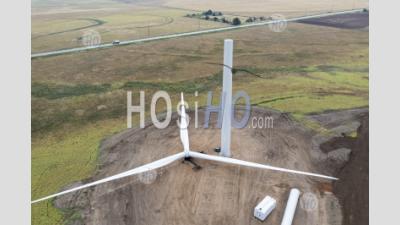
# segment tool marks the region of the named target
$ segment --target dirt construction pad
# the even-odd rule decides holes
[[[343,220],[341,204],[333,191],[333,184],[327,180],[265,170],[261,170],[194,159],[201,168],[196,170],[192,164],[186,162],[178,161],[166,167],[147,173],[122,179],[58,198],[54,203],[58,207],[79,212],[80,216],[75,219],[69,219],[72,224],[147,224],[186,224],[262,224],[253,215],[253,208],[268,194],[277,200],[277,207],[263,224],[275,225],[280,224],[290,189],[296,187],[302,192],[293,225],[341,225]],[[316,134],[293,120],[287,115],[270,110],[252,109],[251,117],[270,117],[274,118],[273,127],[233,129],[231,149],[234,158],[316,173],[336,173],[349,159],[328,163],[332,158],[324,157],[327,153],[313,149],[313,138]],[[169,127],[160,130],[149,124],[145,129],[130,129],[104,140],[101,146],[100,165],[95,176],[85,182],[93,181],[128,170],[181,151],[182,148],[174,115]],[[194,122],[190,123],[189,132],[191,149],[198,152],[202,151],[207,154],[216,155],[214,148],[220,145],[220,130],[215,128],[194,128]],[[203,112],[199,111],[199,121],[203,121]],[[66,188],[81,184],[81,181]],[[193,112],[189,115],[194,118]]]

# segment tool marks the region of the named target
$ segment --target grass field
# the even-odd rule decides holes
[[[325,0],[318,1],[302,0],[295,1],[287,0],[254,0],[250,1],[236,0],[222,0],[218,1],[206,0],[202,1],[192,0],[167,0],[165,5],[172,7],[183,8],[187,8],[201,10],[206,10],[210,8],[223,11],[234,12],[241,14],[254,13],[300,13],[330,11],[365,7],[369,4],[367,0],[355,0],[351,1],[347,0],[335,0],[337,1]]]
[[[243,72],[234,73],[234,91],[245,90],[251,98],[251,103],[258,106],[267,107],[290,113],[297,119],[313,128],[304,118],[308,114],[332,110],[368,106],[369,87],[368,46],[368,30],[349,30],[292,23],[283,33],[274,33],[266,27],[262,27],[133,45],[32,60],[32,200],[58,191],[66,185],[89,177],[96,170],[98,147],[104,138],[126,128],[126,91],[131,90],[134,95],[134,104],[138,104],[138,90],[146,90],[146,113],[150,111],[148,105],[154,92],[161,89],[170,92],[174,106],[178,101],[180,91],[185,92],[185,98],[193,109],[194,100],[198,100],[200,105],[205,105],[207,90],[220,91],[222,67],[208,63],[222,63],[223,39],[230,38],[235,39],[234,60],[235,67],[243,68],[261,75],[261,79]],[[159,33],[176,31],[182,29],[195,29],[197,22],[180,16],[186,14],[186,10],[158,8],[159,12],[148,6],[142,6],[140,13],[131,14],[111,3],[107,3],[110,7],[107,11],[90,10],[90,15],[84,18],[94,18],[107,22],[97,27],[105,40],[129,38],[146,34],[135,31],[142,29],[133,27],[152,25]],[[40,14],[32,16],[32,36],[63,31],[93,24],[91,21],[75,19],[88,14],[78,11],[72,13]],[[52,201],[32,205],[32,224],[62,224],[75,214],[69,211],[61,212],[52,206]],[[83,31],[79,30],[32,40],[32,51],[56,48],[77,37]],[[220,26],[220,23],[209,22],[206,26]],[[157,27],[161,23],[169,23],[167,18],[172,18],[174,22]],[[195,98],[193,94],[195,90],[199,91],[199,97]],[[164,110],[161,103],[158,111]]]
[[[49,193],[57,192],[59,188],[69,184],[72,181],[77,181],[83,178],[91,175],[96,167],[98,149],[100,141],[105,137],[123,128],[124,123],[119,120],[114,120],[110,119],[84,126],[79,129],[72,127],[60,129],[48,135],[33,139],[32,146],[32,181],[32,198],[38,198]],[[63,214],[54,208],[49,201],[32,206],[32,220],[33,224],[64,224]],[[67,216],[70,215],[65,212]]]
[[[208,9],[220,10],[224,13],[226,18],[240,17],[244,21],[247,16],[263,16],[268,17],[274,14],[280,14],[288,18],[290,17],[346,9],[367,7],[367,1],[359,0],[321,1],[317,2],[308,0],[297,1],[286,4],[275,0],[246,2],[246,1],[213,2],[208,3],[192,1],[170,0],[163,2],[155,2],[145,3],[140,1],[135,4],[128,4],[122,1],[98,0],[89,0],[78,2],[64,1],[56,2],[44,0],[33,1],[32,32],[32,52],[34,53],[82,46],[81,38],[86,32],[95,31],[99,33],[102,43],[109,43],[115,40],[129,40],[161,35],[227,26],[223,23],[184,17],[185,15]]]
[[[87,32],[94,31],[98,32],[101,38],[101,43],[109,43],[116,39],[123,40],[137,39],[142,38],[182,32],[195,31],[201,29],[207,29],[226,26],[225,24],[209,21],[188,18],[183,16],[189,13],[193,13],[193,11],[187,10],[156,7],[134,6],[123,4],[114,3],[114,5],[108,5],[107,8],[101,11],[98,10],[81,12],[81,11],[59,14],[42,14],[34,15],[32,19],[32,52],[39,52],[83,46],[79,39]]]

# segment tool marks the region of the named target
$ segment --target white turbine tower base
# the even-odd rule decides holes
[[[283,218],[281,225],[292,225],[293,220],[295,213],[298,201],[300,195],[300,191],[298,189],[294,188],[295,189],[291,189],[288,200],[285,210]]]
[[[221,133],[221,155],[225,157],[231,157],[230,145],[231,141],[231,123],[232,117],[231,119],[232,113],[232,83],[233,49],[233,40],[227,38],[224,42],[224,52],[223,75],[223,87],[222,91],[223,99],[222,97],[223,103],[223,107],[222,111],[223,115]]]

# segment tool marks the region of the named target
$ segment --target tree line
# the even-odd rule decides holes
[[[207,20],[229,24],[234,25],[234,26],[241,25],[242,23],[241,19],[238,17],[233,17],[231,20],[225,17],[223,13],[219,11],[214,11],[210,9],[205,11],[198,13],[187,14],[186,17]],[[248,23],[250,23],[267,20],[267,18],[263,16],[258,17],[252,16],[254,17],[249,17],[243,22]]]

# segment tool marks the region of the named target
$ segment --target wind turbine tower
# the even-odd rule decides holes
[[[232,79],[233,57],[233,40],[227,38],[224,42],[224,52],[223,75],[223,88],[222,93],[223,107],[222,111],[223,115],[221,135],[221,155],[225,157],[231,157],[230,146],[231,138],[232,102]]]

